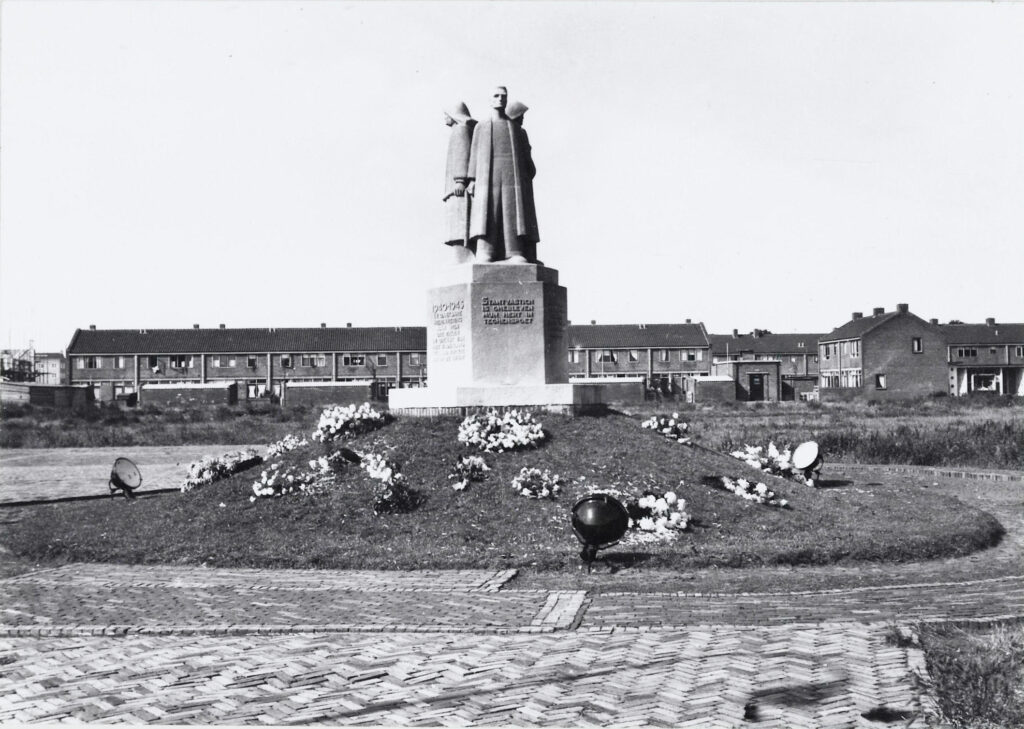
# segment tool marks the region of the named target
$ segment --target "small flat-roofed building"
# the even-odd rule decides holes
[[[949,370],[949,394],[956,396],[962,396],[977,392],[983,392],[1024,396],[1024,323],[997,323],[994,318],[988,318],[985,324],[965,324],[953,323],[939,326],[945,338],[947,359]]]
[[[737,380],[737,398],[743,400],[791,400],[806,399],[818,386],[818,356],[817,343],[821,333],[799,333],[775,334],[758,328],[747,334],[740,334],[735,328],[731,335],[709,334],[715,373],[725,375],[736,368],[717,369],[718,364],[733,361],[777,361],[778,381],[766,390],[748,379],[743,383]],[[762,393],[773,392],[772,396],[757,396]],[[769,374],[767,366],[763,374]],[[745,371],[746,375],[757,373]]]

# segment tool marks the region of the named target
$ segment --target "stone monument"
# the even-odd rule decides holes
[[[427,387],[391,390],[390,409],[411,414],[463,413],[476,408],[526,406],[576,412],[600,406],[601,386],[569,383],[567,367],[567,290],[558,284],[558,272],[537,262],[536,249],[539,238],[532,181],[536,173],[529,141],[522,123],[527,106],[517,102],[508,105],[506,88],[498,86],[491,96],[491,116],[474,125],[464,103],[445,111],[446,124],[452,125],[443,201],[455,211],[446,210],[446,244],[456,249],[456,264],[438,272],[428,293],[427,362]],[[466,130],[459,126],[472,128],[471,142],[465,157]]]

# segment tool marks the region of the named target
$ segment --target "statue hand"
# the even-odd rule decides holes
[[[457,197],[463,197],[466,193],[466,185],[462,182],[457,182],[452,192],[453,195]]]
[[[472,197],[475,193],[475,180],[471,181],[466,189],[466,192]]]

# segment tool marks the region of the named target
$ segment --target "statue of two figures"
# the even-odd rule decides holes
[[[535,172],[529,141],[522,124],[527,107],[519,102],[509,103],[506,87],[496,87],[491,97],[491,118],[476,122],[463,102],[445,110],[445,122],[451,129],[447,160],[444,203],[445,207],[446,243],[451,246],[459,263],[477,262],[539,263],[535,250],[539,239],[532,183]]]

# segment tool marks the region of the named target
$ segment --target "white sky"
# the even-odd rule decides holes
[[[704,321],[710,330],[828,331],[859,311],[906,302],[923,318],[1024,321],[1024,3],[703,3],[35,2],[8,0],[0,8],[0,333],[2,344],[63,350],[77,327],[122,328],[212,326],[422,325],[430,273],[448,262],[439,213],[447,135],[440,108],[460,99],[481,119],[491,87],[498,82],[532,108],[525,118],[534,151],[541,260],[560,270],[573,322],[619,323]]]

